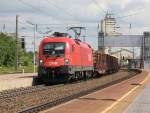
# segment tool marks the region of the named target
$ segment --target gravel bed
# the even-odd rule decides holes
[[[91,89],[96,87],[101,86],[116,80],[123,78],[127,76],[132,76],[136,74],[136,72],[130,72],[121,70],[121,71],[118,72],[114,74],[107,76],[103,76],[99,78],[90,80],[84,81],[78,83],[74,83],[65,85],[60,85],[59,87],[47,88],[43,89],[45,90],[40,90],[34,91],[30,93],[23,93],[20,95],[9,98],[0,98],[0,113],[14,113],[20,111],[29,107],[45,103],[54,101],[63,97],[65,97],[74,94],[80,93],[81,91]]]

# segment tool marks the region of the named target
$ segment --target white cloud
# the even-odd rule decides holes
[[[87,41],[95,47],[94,43],[98,43],[95,37],[93,41],[93,39],[90,35],[95,35],[96,38],[97,32],[97,24],[104,16],[104,12],[103,10],[112,12],[117,16],[122,16],[133,15],[131,16],[126,17],[119,19],[118,20],[118,21],[121,27],[121,31],[128,33],[129,29],[129,25],[131,22],[133,29],[133,33],[141,33],[145,30],[149,30],[150,22],[149,20],[150,16],[149,9],[150,11],[150,0],[94,0],[97,1],[98,5],[93,2],[93,0],[67,0],[69,1],[63,0],[0,0],[0,30],[3,26],[3,24],[7,24],[7,30],[14,31],[15,29],[15,15],[18,14],[20,15],[20,22],[27,22],[24,20],[29,20],[33,22],[34,23],[38,23],[42,24],[46,23],[50,24],[71,23],[81,23],[78,25],[87,26],[88,28],[87,35],[89,35],[87,39]],[[59,26],[61,30],[65,30],[66,29],[66,25],[67,24]],[[57,26],[50,26],[52,30],[54,27],[56,31],[59,27]],[[86,23],[95,23],[91,25],[95,26],[94,27],[90,27],[92,26]],[[29,28],[30,29],[31,28],[27,25],[24,26]],[[19,2],[19,1],[23,1],[24,2]],[[25,25],[21,25],[21,27],[23,26]]]

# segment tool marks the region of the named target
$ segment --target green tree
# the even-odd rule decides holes
[[[30,66],[34,64],[32,64],[33,58],[33,54],[34,53],[30,52],[27,53],[22,51],[21,50],[20,55],[19,61],[22,66]]]
[[[15,62],[15,53],[16,43],[15,39],[11,36],[9,36],[3,33],[0,33],[0,66],[14,66]]]

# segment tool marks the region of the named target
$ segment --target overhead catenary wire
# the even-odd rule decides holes
[[[48,0],[44,0],[50,5],[51,5],[60,10],[60,11],[65,13],[74,19],[80,22],[78,18],[77,17],[77,16],[72,15],[72,14],[63,8],[58,6],[58,5],[53,2],[53,0],[48,1],[50,0]]]
[[[18,0],[18,1],[27,6],[37,11],[43,12],[47,14],[52,17],[54,17],[46,11],[41,9],[41,8],[35,6],[23,0]],[[70,16],[76,19],[77,20],[78,20],[77,17],[76,17],[69,12],[65,10],[64,9],[64,8],[58,6],[54,3],[52,3],[54,7],[55,7],[61,10]],[[81,24],[79,23],[68,23],[71,24]],[[18,22],[21,24],[26,24],[23,22]],[[49,2],[50,5],[51,2],[47,0],[45,1]],[[69,24],[65,23],[63,23],[67,25]],[[61,24],[57,24],[57,25],[59,25]],[[56,25],[56,24],[52,24],[55,25]],[[95,23],[97,23],[96,21]],[[42,25],[41,23],[40,25]],[[55,18],[56,18],[56,17],[55,16]],[[38,25],[39,25],[39,24],[38,23]],[[45,23],[45,25],[46,25],[46,24]],[[48,25],[48,24],[47,23],[47,25]]]
[[[131,29],[131,24],[132,26],[131,22],[127,22],[123,19],[126,18],[128,18],[133,16],[138,15],[143,11],[145,10],[141,9],[140,11],[132,13],[132,14],[125,15],[116,17],[118,19],[123,22],[127,23],[128,25],[128,27],[120,27],[123,28],[127,28]]]
[[[124,18],[134,16],[139,14],[140,13],[142,12],[134,12],[136,13],[126,15],[115,17],[119,19],[121,18]]]
[[[103,7],[95,0],[92,0],[93,3],[100,9],[101,9],[100,12],[102,11],[104,14],[108,12],[106,11],[105,11]]]
[[[126,18],[134,16],[139,14],[139,12],[140,14],[142,10],[143,12],[143,8],[139,9],[139,11],[132,14],[131,14],[120,16],[114,17],[120,20],[123,20],[123,18]],[[101,9],[103,12],[104,13],[106,14],[107,13],[100,5],[96,0],[92,0],[95,4],[96,5],[100,8],[98,9]],[[109,6],[109,8],[110,6],[112,10],[112,7],[108,2]],[[114,13],[114,10],[113,11]],[[130,22],[130,24],[131,24],[131,23]]]
[[[65,23],[64,22],[63,23],[61,22],[61,24],[53,24],[53,25],[65,25],[68,26],[69,24],[81,24],[78,18],[70,13],[68,11],[64,10],[64,8],[57,6],[56,4],[47,0],[46,0],[48,4],[49,3],[50,5],[53,5],[56,8],[66,13],[68,15],[75,19],[76,21],[78,21],[79,23],[76,22],[76,23]],[[47,14],[52,17],[57,19],[57,20],[61,20],[56,17],[52,16],[51,14],[48,13],[49,13],[43,10],[41,8],[38,8],[38,7],[31,5],[31,4],[22,0],[19,0],[19,2],[21,2],[22,4],[26,5],[26,6],[31,7],[33,9],[37,11],[44,12],[45,14]],[[44,25],[44,24],[38,24],[38,25]],[[45,24],[45,26],[49,25],[49,24]],[[25,23],[22,23],[22,24],[25,24]],[[20,23],[21,23],[21,22]],[[51,25],[52,25],[52,24]]]
[[[42,12],[46,14],[52,18],[54,18],[62,23],[67,24],[68,24],[68,23],[62,22],[61,19],[55,16],[54,16],[41,8],[35,6],[29,3],[24,1],[25,0],[18,0],[18,1],[27,6],[35,10],[35,11],[39,11]],[[74,21],[80,22],[78,24],[82,22],[77,18],[77,17],[73,15],[69,12],[63,8],[58,6],[58,5],[51,1],[51,2],[48,0],[45,1],[48,3],[48,4],[53,6],[61,11],[62,11],[74,19]],[[71,23],[69,23],[69,24],[70,24]]]
[[[60,21],[60,19],[58,19],[55,15],[55,17],[46,11],[45,11],[38,7],[34,6],[29,3],[24,1],[25,0],[18,0],[18,1],[27,6],[35,10],[35,11],[39,11],[51,17],[52,18],[56,19],[56,20]]]
[[[83,25],[81,26],[91,27],[95,27],[96,25],[95,24],[98,22],[91,22],[89,23],[83,23],[85,24],[77,23],[72,23],[68,24],[64,23],[50,24],[52,23],[47,24],[45,23],[41,24],[37,24],[39,29],[43,27],[41,26],[45,26],[50,27],[50,26],[54,28],[63,27],[67,28],[65,27],[68,26],[72,24],[76,24],[80,26]],[[29,24],[27,22],[28,20],[24,18],[21,19],[24,19],[24,22],[18,22],[21,24]],[[21,15],[20,17],[22,17]],[[94,24],[95,26],[93,26]],[[91,26],[91,25],[92,25],[92,26]]]
[[[108,0],[107,5],[108,3],[108,7],[110,7],[110,12],[111,10],[114,14],[115,12],[110,2],[110,0]],[[107,10],[108,10],[108,9],[107,8]]]
[[[130,14],[130,15],[125,16],[121,17],[117,17],[119,18],[123,18],[132,16],[134,16]],[[69,15],[69,16],[72,16],[70,15],[69,14],[71,13],[68,14],[68,11],[64,10],[64,12]],[[57,5],[55,4],[57,8],[61,9],[61,7],[57,7]],[[46,25],[45,23],[45,26],[50,26],[48,24]],[[56,25],[60,26],[60,24],[58,24]],[[52,24],[55,26],[56,24]],[[97,2],[96,3],[98,2],[95,0],[93,0]],[[24,0],[19,0],[22,1]],[[30,5],[32,6],[31,3]],[[42,25],[44,24],[39,24]],[[49,2],[50,2],[51,1],[49,1]],[[41,9],[41,8],[40,7],[40,9]],[[63,8],[62,9],[63,11]],[[20,23],[20,22],[19,21],[19,23]],[[63,24],[62,25],[63,27]],[[65,25],[65,24],[64,23],[64,25]],[[66,23],[66,25],[67,25],[67,24]],[[47,1],[48,1],[48,0],[47,0]]]

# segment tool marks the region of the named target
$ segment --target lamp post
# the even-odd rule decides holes
[[[29,21],[26,21],[27,23],[34,26],[34,31],[33,36],[34,34],[33,39],[33,50],[34,48],[33,53],[33,65],[34,65],[33,69],[33,73],[35,73],[36,65],[36,61],[35,48],[35,40],[37,28],[37,24],[34,24]]]
[[[16,53],[15,51],[16,60],[15,69],[17,72],[18,68],[18,62],[19,64],[18,56],[19,52],[18,47],[18,27],[19,15],[16,15]]]

